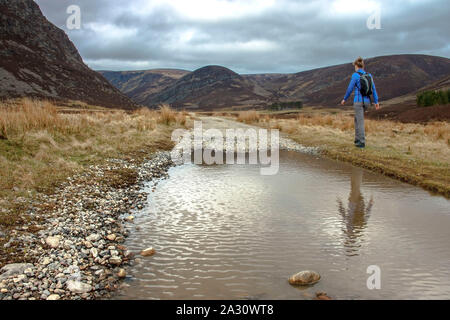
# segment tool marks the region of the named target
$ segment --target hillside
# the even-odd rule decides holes
[[[133,108],[135,104],[127,97],[109,83],[103,76],[87,67],[84,63],[76,48],[65,33],[47,20],[43,15],[38,5],[33,0],[0,0],[0,98],[33,97],[40,97],[58,100],[68,100],[81,101],[91,104],[109,107],[127,108]]]
[[[417,94],[425,91],[442,90],[446,90],[450,89],[450,76],[446,76],[438,80],[411,93],[398,97],[383,102],[383,108],[379,110],[372,109],[367,113],[367,117],[373,119],[381,119],[394,120],[404,122],[417,122],[422,123],[432,121],[450,121],[450,105],[436,105],[428,107],[419,107],[417,104]]]
[[[258,74],[240,75],[226,68],[218,66],[210,66],[199,69],[191,73],[183,70],[176,70],[170,71],[158,70],[123,72],[101,72],[105,77],[114,85],[131,98],[144,105],[153,106],[163,102],[181,108],[190,107],[211,110],[211,109],[264,107],[276,101],[303,101],[305,105],[320,106],[337,106],[343,97],[353,70],[351,63],[337,65],[291,74]],[[439,57],[423,55],[394,55],[366,59],[366,70],[374,75],[377,89],[382,102],[413,93],[422,88],[433,83],[450,74],[450,59]]]
[[[162,103],[168,103],[177,108],[212,109],[235,108],[242,108],[259,105],[265,103],[266,99],[271,93],[263,89],[258,85],[253,83],[236,73],[226,68],[219,66],[206,66],[185,75],[174,83],[147,99],[145,104],[150,106]]]
[[[439,57],[423,55],[391,55],[367,59],[365,70],[373,74],[380,98],[384,101],[413,92],[450,74],[450,59]],[[336,106],[342,100],[354,67],[350,63],[279,76],[248,75],[247,78],[273,92],[283,100],[303,100],[305,104],[313,105]]]
[[[99,71],[110,83],[136,102],[144,105],[152,96],[173,84],[183,76],[189,73],[190,71],[174,69],[153,69],[155,70],[133,71]]]

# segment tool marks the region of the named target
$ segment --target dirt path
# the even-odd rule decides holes
[[[253,129],[258,130],[262,128],[250,125],[232,120],[226,118],[206,116],[201,116],[197,117],[197,121],[201,121],[203,131],[210,129],[217,129],[221,131],[224,137],[227,129]],[[300,152],[313,154],[317,154],[320,148],[314,147],[307,147],[293,141],[280,132],[279,142],[279,146],[280,150],[288,150]]]
[[[201,122],[202,120],[202,125],[204,130],[213,129],[218,129],[222,131],[224,134],[226,129],[236,129],[240,128],[244,129],[253,128],[257,129],[257,127],[228,119],[226,118],[215,117],[201,116],[202,117],[198,117]]]

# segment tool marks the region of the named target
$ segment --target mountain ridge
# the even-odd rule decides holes
[[[25,96],[58,100],[65,100],[82,101],[89,104],[128,109],[134,108],[136,104],[108,82],[103,76],[89,68],[83,61],[75,46],[63,31],[47,20],[36,3],[31,0],[0,0],[0,98],[17,98]]]
[[[303,101],[306,105],[321,106],[337,106],[343,97],[354,69],[350,62],[295,73],[283,74],[278,73],[260,74],[240,74],[240,90],[233,90],[232,86],[221,87],[222,80],[216,79],[218,88],[210,82],[203,88],[191,87],[192,100],[178,94],[175,83],[181,78],[172,81],[162,88],[154,87],[152,93],[147,99],[137,102],[153,107],[160,103],[168,103],[177,108],[183,108],[195,105],[199,108],[207,110],[229,108],[266,107],[274,102],[295,101]],[[413,54],[401,54],[375,57],[366,59],[366,71],[373,74],[381,102],[413,92],[450,74],[450,59],[436,56]],[[219,91],[222,95],[222,103],[217,103]],[[185,76],[203,69],[204,67],[191,72],[186,71]],[[205,89],[218,90],[214,93]],[[129,97],[134,98],[132,93],[128,92]],[[224,67],[218,66],[232,72],[238,74]],[[214,77],[213,71],[210,79]],[[108,80],[108,75],[103,73]],[[197,101],[201,101],[200,106]],[[156,69],[152,71],[157,73]]]

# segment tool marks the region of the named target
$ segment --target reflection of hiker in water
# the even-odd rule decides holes
[[[360,190],[363,176],[363,170],[359,168],[352,168],[351,185],[351,189],[349,199],[348,208],[345,208],[342,200],[338,199],[338,209],[343,219],[345,226],[344,230],[347,240],[345,246],[348,247],[354,247],[355,244],[361,236],[363,231],[366,227],[370,214],[373,203],[373,198],[370,199],[367,204]]]

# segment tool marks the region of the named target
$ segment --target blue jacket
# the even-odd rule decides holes
[[[356,72],[352,75],[352,76],[351,80],[343,100],[347,100],[353,91],[354,91],[354,103],[361,102],[362,102],[362,96],[359,89],[360,87],[360,74]],[[376,90],[374,80],[373,83],[373,101],[376,105],[378,102],[378,95]],[[370,103],[370,99],[368,97],[364,97],[364,102],[366,103]],[[366,73],[363,69],[359,69],[359,72]]]

